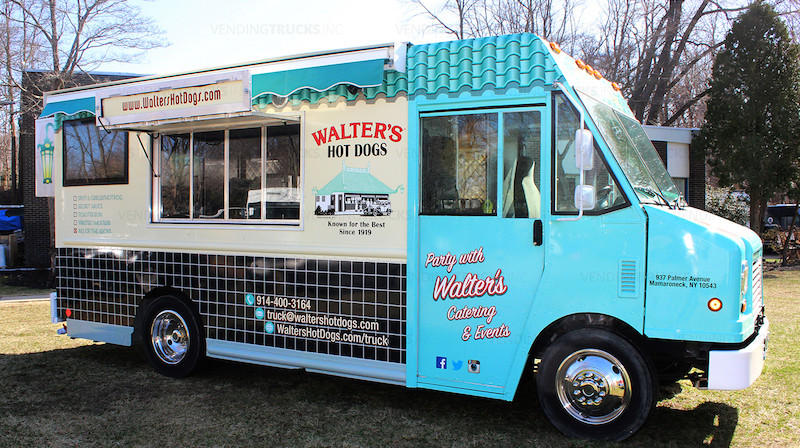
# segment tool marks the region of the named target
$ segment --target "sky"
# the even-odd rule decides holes
[[[104,63],[96,71],[145,74],[167,74],[297,54],[405,41],[419,44],[453,39],[429,28],[427,20],[417,14],[409,2],[402,0],[281,0],[157,0],[140,3],[143,14],[153,18],[165,32],[169,46],[147,51],[139,62],[134,64]]]
[[[104,63],[95,71],[144,74],[169,74],[284,56],[386,43],[407,42],[418,44],[452,40],[453,36],[431,28],[429,19],[419,14],[420,9],[409,0],[138,0],[144,16],[152,17],[164,32],[165,40],[171,45],[147,51],[136,64]],[[580,8],[579,19],[598,16],[601,0],[579,0]],[[441,0],[426,0],[426,4],[435,5]],[[585,26],[594,27],[590,20],[585,20]]]

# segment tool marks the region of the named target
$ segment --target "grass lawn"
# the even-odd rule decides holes
[[[149,367],[139,350],[56,336],[58,325],[50,324],[48,302],[0,303],[0,447],[216,446],[433,447],[496,446],[577,447],[800,447],[800,397],[796,395],[800,366],[800,319],[800,270],[765,274],[766,305],[771,323],[770,351],[765,372],[752,388],[736,392],[711,392],[694,390],[686,380],[662,389],[661,402],[641,431],[620,445],[568,440],[547,422],[530,387],[524,388],[513,403],[398,387],[294,371],[215,361],[193,378],[176,380],[158,375]]]

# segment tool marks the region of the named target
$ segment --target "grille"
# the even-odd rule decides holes
[[[751,280],[753,296],[753,310],[759,312],[763,304],[762,277],[762,258],[758,254],[754,254],[754,261],[752,265],[752,276]]]

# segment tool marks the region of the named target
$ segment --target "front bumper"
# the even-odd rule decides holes
[[[707,373],[708,377],[707,389],[714,390],[740,390],[751,386],[761,374],[765,363],[769,330],[769,320],[765,317],[756,337],[744,348],[737,350],[710,350],[709,355],[709,365]]]

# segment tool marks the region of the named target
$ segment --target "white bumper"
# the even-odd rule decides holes
[[[708,384],[707,388],[711,390],[738,390],[747,388],[754,383],[761,373],[765,362],[769,329],[769,321],[765,318],[756,338],[745,348],[738,350],[713,350],[709,352]]]

